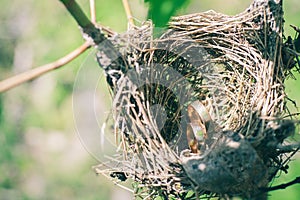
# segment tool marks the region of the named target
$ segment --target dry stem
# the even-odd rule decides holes
[[[128,20],[129,26],[134,26],[133,16],[132,14],[128,0],[122,0],[123,4],[126,14]]]
[[[91,21],[94,25],[96,22],[96,15],[95,4],[95,0],[90,0],[90,9]]]
[[[0,82],[0,92],[3,92],[13,88],[27,81],[32,80],[44,74],[59,68],[65,65],[73,60],[85,51],[91,46],[89,42],[85,42],[84,44],[67,55],[53,62],[33,69],[14,76],[10,78],[4,80]]]

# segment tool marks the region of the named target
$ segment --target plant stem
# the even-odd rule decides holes
[[[96,13],[95,4],[95,0],[90,0],[90,11],[91,21],[94,25],[96,22]]]
[[[128,22],[130,26],[134,26],[134,23],[132,14],[128,0],[123,0],[122,3],[123,1],[123,6],[125,10]]]
[[[90,43],[89,42],[85,42],[84,44],[67,55],[53,62],[30,70],[19,74],[1,81],[0,82],[0,93],[6,91],[15,87],[27,81],[32,80],[42,75],[59,68],[70,62],[81,54],[90,47]]]

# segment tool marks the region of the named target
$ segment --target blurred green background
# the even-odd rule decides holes
[[[119,188],[102,176],[96,176],[91,167],[100,163],[82,145],[76,131],[76,125],[73,119],[72,100],[73,85],[78,71],[82,65],[91,65],[98,69],[95,62],[87,60],[93,50],[89,50],[71,63],[60,69],[4,93],[0,94],[0,199],[14,200],[19,199],[105,199],[132,199],[131,193]],[[24,0],[0,0],[0,80],[29,69],[55,60],[82,44],[83,40],[76,24],[58,0],[52,1]],[[210,9],[227,14],[236,14],[247,8],[251,1],[233,0],[192,0],[183,3],[182,7],[176,14],[185,14],[205,11]],[[128,26],[121,0],[96,0],[97,20],[103,24],[118,32],[124,32]],[[287,35],[294,35],[288,24],[300,25],[300,5],[298,0],[290,0],[284,2]],[[105,85],[105,79],[100,77],[99,81],[98,102],[101,112],[99,121],[105,121],[107,114],[110,110],[110,105],[108,89]],[[300,184],[290,187],[286,190],[271,192],[270,200],[289,199],[300,199]],[[151,14],[147,14],[147,5],[141,0],[129,0],[136,21],[140,22],[155,12],[155,7]],[[289,174],[283,174],[274,184],[290,181],[295,177],[300,175],[300,155],[295,155],[295,161],[291,162]],[[297,81],[289,78],[286,89],[291,98],[300,102],[300,75]],[[79,0],[80,5],[89,13],[89,0]],[[165,5],[172,6],[172,1]],[[88,120],[83,115],[82,120]]]

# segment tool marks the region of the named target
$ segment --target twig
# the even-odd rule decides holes
[[[273,191],[275,190],[284,189],[294,184],[300,183],[300,177],[296,177],[294,180],[287,183],[281,184],[273,187],[265,188],[262,190],[265,192]]]
[[[104,26],[100,24],[97,24],[96,19],[96,9],[95,0],[90,0],[90,9],[91,21],[95,26],[100,28],[103,31],[109,36],[112,36],[116,34],[116,33],[107,27]]]
[[[129,2],[128,4],[128,0],[122,0],[123,4],[125,10],[129,25],[132,26],[134,26],[134,22],[132,13],[130,7]]]
[[[32,80],[46,73],[59,68],[70,62],[81,54],[91,46],[89,42],[85,42],[84,44],[67,55],[53,62],[33,69],[14,76],[10,78],[4,80],[0,82],[0,92],[3,92],[13,88],[27,81]]]
[[[46,73],[59,68],[70,62],[81,54],[91,46],[91,42],[87,41],[81,46],[70,53],[64,57],[58,60],[53,62],[33,69],[14,76],[10,78],[4,80],[0,82],[0,92],[3,92],[15,87],[27,81],[32,80]],[[106,39],[105,35],[88,19],[79,6],[74,0],[60,0],[71,14],[82,29],[88,36],[92,38],[94,43],[98,44],[102,42]],[[94,8],[93,0],[91,0],[91,10],[93,6]],[[91,13],[93,19],[95,14]]]
[[[90,8],[91,22],[94,24],[96,24],[96,13],[95,4],[95,0],[90,0]]]

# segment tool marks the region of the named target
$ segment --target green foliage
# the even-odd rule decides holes
[[[177,11],[188,4],[189,0],[144,0],[145,2],[149,4],[148,17],[148,19],[151,19],[157,28],[158,27],[165,27],[169,20],[176,12]]]

